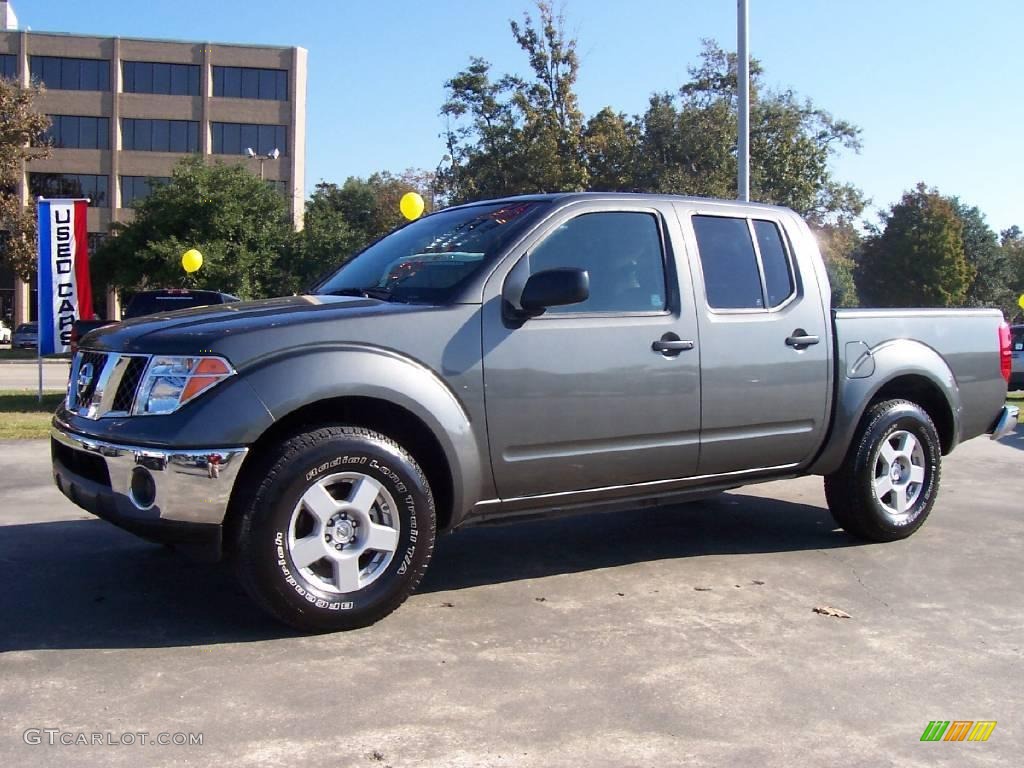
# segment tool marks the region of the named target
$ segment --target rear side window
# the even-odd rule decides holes
[[[562,224],[542,241],[529,255],[531,273],[558,268],[577,268],[589,271],[590,296],[584,303],[549,308],[546,313],[642,312],[663,311],[666,306],[666,286],[662,245],[658,223],[654,215],[642,212],[602,212],[581,215]]]
[[[712,216],[694,216],[693,221],[709,306],[716,309],[761,309],[778,307],[792,295],[795,289],[794,276],[783,238],[778,226],[772,221]],[[751,225],[756,241],[751,238]]]
[[[693,224],[696,235],[708,302],[713,309],[728,309],[765,308],[757,260],[746,219],[711,216],[693,216]]]
[[[774,308],[783,303],[793,292],[794,286],[788,258],[781,234],[776,223],[756,219],[753,223],[765,276],[765,285],[767,293],[768,306]]]

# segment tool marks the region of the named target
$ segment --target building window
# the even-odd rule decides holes
[[[214,97],[222,97],[288,101],[287,70],[218,66],[213,66]]]
[[[88,250],[90,256],[95,254],[102,245],[107,241],[109,236],[107,234],[98,232],[89,232],[87,236]]]
[[[48,56],[30,56],[30,73],[32,78],[41,82],[49,89],[62,90],[109,91],[109,60],[68,58]]]
[[[286,197],[289,195],[289,182],[285,180],[276,180],[268,179],[264,181],[268,186],[276,192]]]
[[[199,123],[195,121],[123,118],[121,122],[122,126],[122,149],[126,150],[192,153],[199,151]]]
[[[90,198],[89,207],[104,207],[108,204],[107,200],[108,190],[108,176],[104,175],[46,173],[29,173],[29,189],[32,197],[59,198]]]
[[[99,117],[64,115],[49,115],[52,124],[43,136],[50,140],[54,147],[74,149],[109,149],[109,118]]]
[[[124,61],[123,66],[123,92],[169,95],[200,95],[200,67],[196,65]]]
[[[121,208],[134,208],[136,203],[144,199],[148,196],[154,185],[164,185],[170,181],[170,177],[127,176],[123,175],[120,178]]]
[[[235,123],[211,123],[212,135],[213,153],[231,155],[246,154],[249,147],[259,154],[266,155],[277,149],[283,155],[287,155],[286,136],[286,125],[266,125]]]
[[[0,54],[0,77],[12,79],[16,79],[17,75],[17,56],[12,54]]]

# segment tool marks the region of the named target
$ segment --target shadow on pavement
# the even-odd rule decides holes
[[[158,545],[150,544],[97,519],[3,526],[0,530],[0,651],[57,648],[110,648],[182,646],[257,641],[296,635],[266,616],[245,595],[226,566],[196,563]],[[649,561],[706,555],[793,551],[851,546],[857,542],[836,529],[827,509],[739,494],[725,494],[712,500],[686,505],[469,528],[440,539],[430,570],[419,592],[445,591]]]
[[[1024,423],[1018,426],[1013,434],[999,441],[1000,443],[1020,450],[1024,450]],[[1014,404],[1020,407],[1024,416],[1024,402],[1014,400]]]

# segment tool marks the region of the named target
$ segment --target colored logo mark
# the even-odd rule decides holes
[[[929,721],[919,741],[987,741],[997,725],[997,721]]]

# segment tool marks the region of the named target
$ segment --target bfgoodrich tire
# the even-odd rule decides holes
[[[430,561],[435,537],[435,507],[429,484],[413,457],[393,440],[365,428],[331,425],[287,439],[262,465],[258,489],[243,501],[236,550],[236,566],[241,583],[255,601],[280,620],[302,631],[319,632],[352,629],[372,624],[396,609],[418,585]]]
[[[872,541],[891,541],[908,537],[922,526],[930,513],[938,493],[941,471],[941,445],[934,425],[928,415],[917,404],[904,400],[890,400],[874,404],[866,413],[841,468],[825,478],[825,494],[830,511],[841,527],[852,535]]]

